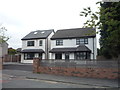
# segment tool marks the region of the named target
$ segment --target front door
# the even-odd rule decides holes
[[[69,53],[65,53],[65,60],[69,60]]]

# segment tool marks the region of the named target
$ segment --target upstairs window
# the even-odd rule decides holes
[[[84,38],[84,43],[87,44],[88,44],[88,38]]]
[[[56,40],[56,46],[60,46],[63,45],[63,40]]]
[[[76,45],[84,44],[88,44],[88,38],[79,38],[81,39],[76,39]]]
[[[42,46],[43,45],[43,41],[41,39],[39,42],[39,46]]]
[[[34,46],[34,41],[28,41],[27,44],[27,46]]]

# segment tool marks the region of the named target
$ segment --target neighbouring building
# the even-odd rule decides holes
[[[51,37],[51,46],[50,55],[50,59],[63,59],[67,60],[72,59],[78,60],[91,59],[96,59],[97,53],[96,38],[96,31],[95,29],[87,28],[75,28],[71,29],[67,29],[59,30]]]
[[[16,49],[17,53],[21,53],[21,48],[18,48]]]
[[[54,29],[50,29],[52,30],[39,30],[31,32],[23,38],[20,40],[22,40],[22,44],[21,57],[21,63],[33,63],[33,59],[34,57],[38,57],[42,59],[49,59],[49,51],[51,48],[51,44],[50,39],[53,35],[54,33]]]
[[[8,54],[8,45],[5,41],[4,43],[0,43],[0,57],[3,57]]]

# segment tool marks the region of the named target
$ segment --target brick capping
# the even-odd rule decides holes
[[[41,63],[39,58],[34,58],[33,63],[33,72],[36,73],[41,73],[52,74],[59,75],[74,76],[80,77],[95,78],[101,78],[112,79],[116,79],[120,78],[120,72],[117,67],[112,68],[108,67],[101,68],[99,67],[94,68],[82,67],[61,67],[57,66],[53,67],[49,66],[43,66],[39,64]]]

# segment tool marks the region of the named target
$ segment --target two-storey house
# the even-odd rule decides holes
[[[95,29],[87,28],[75,28],[73,29],[69,29],[59,30],[52,36],[51,41],[50,59],[63,59],[67,60],[72,59],[80,60],[89,59],[96,59],[97,52],[96,41],[96,31]]]
[[[33,59],[34,57],[38,57],[42,59],[49,59],[49,51],[51,46],[50,39],[54,33],[54,32],[53,28],[52,30],[39,30],[31,32],[23,38],[21,39],[22,41],[22,47],[21,54],[22,52],[21,57],[21,62],[24,63],[33,63]]]

